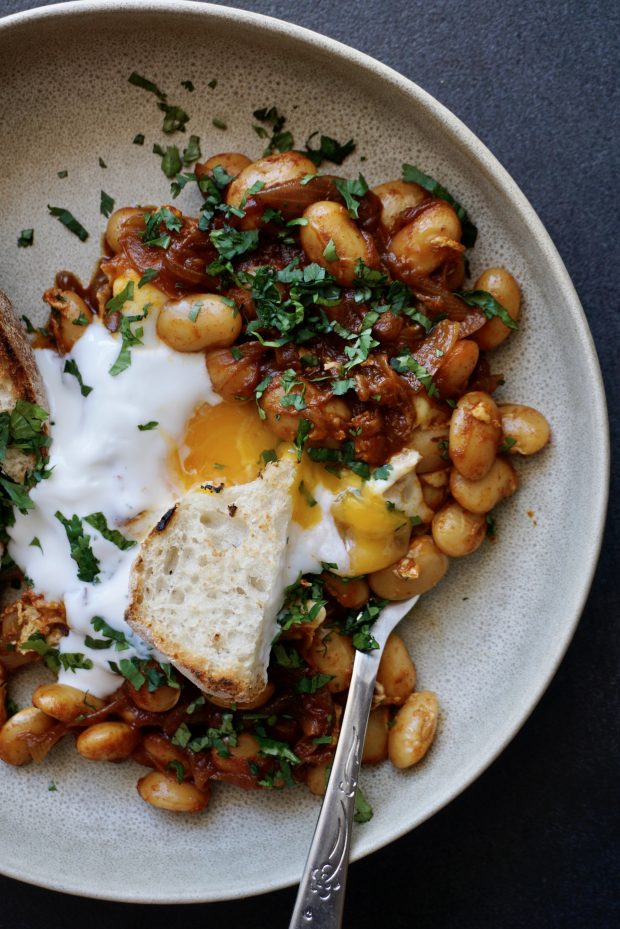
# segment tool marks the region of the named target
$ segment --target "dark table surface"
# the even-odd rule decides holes
[[[609,522],[598,570],[583,617],[567,656],[539,706],[502,756],[459,798],[411,834],[351,867],[345,921],[346,928],[495,929],[605,929],[620,925],[618,784],[619,756],[617,680],[620,663],[618,568],[619,554],[617,465],[612,481]],[[408,0],[312,0],[257,0],[236,5],[309,27],[366,52],[413,79],[453,111],[488,145],[528,196],[554,240],[581,297],[597,346],[605,379],[612,426],[612,451],[617,434],[619,320],[617,268],[620,262],[618,210],[612,203],[618,177],[618,35],[620,31],[620,6],[612,0],[519,0],[436,0],[430,3]],[[65,896],[0,878],[0,925],[3,929],[64,928],[80,923],[94,929],[148,924],[151,929],[178,929],[190,920],[235,929],[287,927],[294,896],[293,889],[243,901],[197,906],[134,907]],[[0,16],[44,4],[28,0],[0,0]]]

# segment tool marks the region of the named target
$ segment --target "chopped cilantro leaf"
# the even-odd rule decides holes
[[[140,133],[139,133],[134,136],[133,140],[133,144],[141,146],[144,144],[145,138],[144,134]]]
[[[337,261],[338,257],[334,240],[330,238],[328,242],[323,251],[323,257],[329,262]]]
[[[296,435],[293,443],[297,451],[297,460],[301,461],[303,450],[306,442],[313,428],[313,422],[303,418],[299,421]]]
[[[455,294],[469,306],[477,307],[482,310],[487,319],[498,317],[504,325],[513,330],[518,330],[518,323],[511,317],[506,308],[502,305],[489,293],[483,290],[475,290],[473,291],[456,291]]]
[[[422,364],[421,364],[410,354],[405,354],[392,358],[390,362],[391,365],[399,374],[408,371],[414,374],[426,390],[429,397],[438,397],[439,393],[436,386],[433,381],[433,377]]]
[[[415,166],[408,164],[403,164],[403,181],[416,183],[434,196],[447,201],[454,209],[462,225],[462,243],[469,248],[474,246],[477,238],[477,228],[471,221],[466,211],[440,183],[430,176],[425,174]]]
[[[125,302],[132,299],[134,294],[134,282],[130,280],[120,292],[106,303],[105,307],[106,313],[116,312],[121,310]]]
[[[18,247],[23,248],[32,246],[34,241],[34,229],[30,228],[22,230],[17,240]]]
[[[226,130],[227,128],[227,124],[222,120],[218,118],[213,118],[212,121],[212,125],[216,128],[222,130]]]
[[[373,816],[373,809],[367,801],[360,787],[358,786],[355,797],[355,811],[353,819],[358,823],[364,823],[369,821]]]
[[[78,579],[87,582],[94,582],[97,578],[100,570],[99,561],[94,555],[90,546],[90,537],[85,532],[80,518],[75,514],[68,520],[59,510],[54,514],[64,527],[70,546],[71,556],[78,566]]]
[[[150,421],[143,424],[138,424],[138,431],[150,431],[158,427],[159,423],[156,421]]]
[[[359,201],[369,189],[366,180],[360,172],[357,180],[336,179],[335,185],[343,197],[350,216],[356,219],[358,219]]]
[[[68,171],[66,170],[62,170],[58,172],[57,173],[58,178],[63,179],[67,178],[68,176]]]
[[[277,455],[275,449],[266,449],[261,453],[261,457],[265,464],[272,462],[277,461]]]
[[[70,211],[64,208],[56,207],[48,205],[48,210],[51,215],[59,220],[67,229],[78,237],[82,242],[89,238],[89,233],[73,215]]]
[[[122,345],[118,357],[113,365],[109,370],[110,376],[116,376],[121,373],[129,367],[131,363],[131,358],[130,347],[143,344],[142,340],[143,332],[143,327],[138,327],[134,330],[131,329],[131,324],[147,318],[149,304],[144,307],[142,314],[138,315],[122,316],[120,324],[120,331],[122,338]]]
[[[189,165],[200,159],[201,155],[200,144],[200,137],[191,134],[187,145],[183,152],[182,160],[184,165]]]
[[[207,86],[211,89],[215,89],[216,88],[218,83],[217,79],[213,79],[208,82]]]
[[[113,210],[115,205],[115,200],[105,192],[106,191],[101,190],[100,199],[100,212],[104,217],[108,218]]]
[[[86,397],[92,392],[93,387],[84,384],[82,377],[76,362],[72,359],[66,361],[63,370],[66,373],[73,375],[76,379],[79,385],[82,396]]]
[[[183,80],[185,81],[181,81],[181,86],[183,86],[189,92],[193,92],[195,88],[193,82],[190,80]]]
[[[159,276],[161,270],[154,268],[147,268],[143,274],[138,283],[138,288],[141,288],[155,279]]]
[[[128,79],[131,84],[146,90],[152,93],[162,101],[166,100],[166,94],[161,91],[153,82],[134,71],[131,74]]]
[[[296,684],[296,689],[297,693],[303,693],[312,694],[329,683],[329,681],[333,679],[333,675],[323,674],[317,674],[309,677],[303,677],[298,680]]]
[[[38,537],[34,536],[29,545],[32,547],[38,547],[43,554],[43,550],[42,545]]]
[[[316,150],[310,146],[310,143],[319,132],[314,132],[306,141],[304,154],[311,159],[318,168],[325,159],[335,164],[341,165],[348,155],[354,151],[356,146],[352,138],[342,145],[336,140],[328,136],[321,135],[319,146]]]
[[[124,551],[135,547],[137,543],[135,540],[128,539],[117,530],[108,528],[106,517],[101,512],[97,512],[84,517],[84,521],[101,533],[102,537]]]

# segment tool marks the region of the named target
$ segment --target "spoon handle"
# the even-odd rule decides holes
[[[338,929],[342,923],[353,815],[355,810],[355,799],[364,741],[380,656],[380,650],[365,653],[360,651],[356,653],[351,682],[337,747],[325,795],[298,892],[289,929],[306,929],[311,926],[320,929]]]

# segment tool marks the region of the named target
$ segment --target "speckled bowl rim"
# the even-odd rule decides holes
[[[583,361],[590,372],[591,412],[601,443],[598,456],[592,462],[593,497],[597,504],[591,520],[592,532],[580,541],[583,547],[583,574],[579,593],[567,614],[566,622],[544,674],[528,688],[519,712],[491,750],[441,801],[411,822],[390,823],[372,847],[364,850],[364,855],[381,848],[405,834],[448,804],[484,772],[500,754],[524,724],[550,683],[571,641],[587,599],[597,563],[604,531],[609,483],[609,432],[604,387],[594,344],[581,304],[564,265],[551,239],[530,203],[507,172],[481,141],[450,111],[416,84],[370,56],[313,31],[261,14],[215,5],[176,0],[73,0],[10,15],[0,19],[0,31],[7,33],[30,25],[35,32],[44,28],[47,21],[111,13],[140,12],[147,19],[150,13],[201,16],[214,21],[247,26],[276,40],[280,36],[292,37],[309,51],[324,52],[408,96],[415,107],[442,122],[442,129],[462,151],[464,156],[474,160],[489,184],[502,190],[528,227],[530,235],[543,253],[557,280],[565,311],[570,314],[579,335]],[[95,893],[79,886],[79,876],[46,880],[41,877],[34,878],[0,860],[0,874],[50,889],[89,897],[130,902],[147,902],[138,895]],[[241,892],[209,899],[227,900],[279,889],[291,883],[276,877],[270,883]],[[205,895],[193,895],[190,890],[186,896],[159,897],[157,903],[201,902]]]

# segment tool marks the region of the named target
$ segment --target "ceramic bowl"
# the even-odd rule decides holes
[[[563,265],[543,226],[519,189],[480,141],[438,102],[396,72],[350,48],[290,24],[236,10],[190,2],[84,1],[35,10],[0,21],[0,81],[4,139],[0,177],[0,287],[11,295],[18,313],[43,319],[41,295],[62,267],[89,278],[98,253],[105,221],[98,211],[102,188],[120,204],[169,202],[169,187],[152,143],[176,144],[180,136],[164,137],[155,97],[127,82],[132,70],[151,78],[192,115],[188,130],[200,135],[203,154],[237,149],[258,158],[264,145],[253,130],[253,109],[276,104],[299,145],[316,129],[342,141],[354,137],[356,150],[343,167],[349,177],[361,170],[371,184],[397,177],[405,160],[441,180],[468,209],[481,231],[471,259],[473,276],[488,265],[506,265],[521,283],[524,296],[522,327],[495,356],[494,367],[506,375],[500,396],[540,407],[553,426],[553,442],[542,455],[519,463],[522,489],[497,512],[498,540],[453,566],[441,586],[423,598],[402,630],[418,666],[419,686],[437,692],[443,713],[436,743],[423,764],[400,774],[387,764],[363,771],[362,786],[375,811],[371,822],[354,828],[353,857],[361,857],[406,833],[450,801],[486,768],[518,730],[542,694],[568,645],[587,595],[600,544],[607,488],[607,435],[604,397],[597,360],[582,309]],[[71,744],[62,744],[42,766],[0,769],[0,869],[7,875],[63,891],[117,900],[152,902],[213,901],[270,891],[299,880],[318,810],[318,801],[303,790],[248,793],[220,784],[206,813],[194,817],[162,813],[141,802],[134,786],[142,770],[133,764],[95,765],[78,757]],[[84,244],[48,215],[47,204],[67,207],[92,233]],[[35,229],[34,247],[17,249],[16,238],[26,226]],[[178,202],[187,212],[197,208],[196,193],[185,191]],[[137,132],[146,136],[143,147],[132,143]],[[196,85],[192,94],[180,84],[188,79]],[[23,680],[22,703],[31,684]]]

